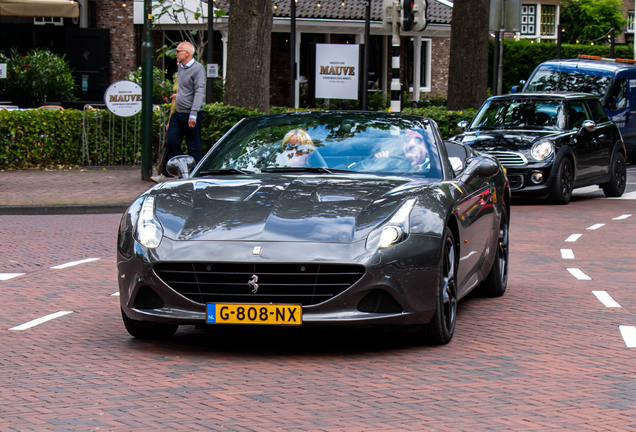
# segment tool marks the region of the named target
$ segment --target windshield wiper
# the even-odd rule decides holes
[[[206,170],[197,174],[202,176],[211,175],[223,175],[236,174],[251,175],[255,173],[254,171],[237,169],[235,168],[226,168],[222,169],[218,169]]]
[[[332,173],[334,171],[324,167],[317,167],[310,166],[306,167],[271,167],[263,168],[260,172],[306,172],[327,173]]]

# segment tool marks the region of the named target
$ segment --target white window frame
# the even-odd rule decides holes
[[[634,21],[635,19],[635,11],[632,10],[627,12],[627,22],[626,33],[634,33],[635,31]]]
[[[34,17],[34,25],[51,25],[62,26],[64,25],[63,18],[61,17]]]
[[[413,68],[413,86],[409,86],[409,90],[413,95],[414,100],[419,100],[419,95],[417,95],[417,99],[415,99],[417,93],[424,93],[431,92],[431,73],[432,51],[432,38],[423,38],[420,36],[413,36],[413,47],[414,51]],[[424,87],[420,87],[421,77],[421,55],[422,43],[428,43],[428,48],[426,54],[426,62],[428,73],[426,77],[426,82]]]

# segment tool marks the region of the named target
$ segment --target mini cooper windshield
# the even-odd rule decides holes
[[[343,114],[339,113],[308,113],[294,116],[286,115],[248,118],[244,120],[217,144],[193,174],[194,178],[223,173],[246,174],[274,172],[350,172],[418,176],[434,179],[442,179],[442,172],[438,146],[439,141],[429,120],[391,116],[379,116],[374,113]]]
[[[470,126],[470,130],[507,129],[565,130],[565,120],[564,109],[562,100],[545,100],[515,99],[513,100],[494,100],[490,101],[482,107]]]

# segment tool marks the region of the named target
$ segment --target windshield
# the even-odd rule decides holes
[[[433,123],[427,120],[393,115],[380,115],[372,113],[298,113],[294,114],[255,117],[246,120],[211,151],[206,156],[193,175],[200,176],[222,172],[249,173],[284,171],[337,172],[341,171],[367,173],[419,175],[429,178],[442,179],[442,172],[436,137]]]
[[[518,100],[492,100],[487,102],[480,110],[471,124],[470,129],[529,129],[552,130],[565,130],[565,118],[563,108],[563,101],[516,99]]]
[[[580,92],[595,94],[599,98],[605,95],[611,76],[587,73],[565,72],[553,70],[540,69],[534,74],[525,91],[532,92],[555,91]]]

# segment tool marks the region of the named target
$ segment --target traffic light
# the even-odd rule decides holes
[[[427,24],[427,0],[403,0],[411,3],[411,15],[413,18],[413,22],[411,30],[417,32],[422,31],[426,28]]]
[[[401,17],[401,23],[402,23],[401,27],[403,31],[412,31],[415,18],[413,9],[414,5],[414,0],[402,0]]]

